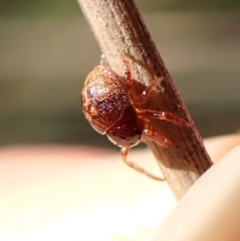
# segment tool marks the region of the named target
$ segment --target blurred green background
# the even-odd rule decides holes
[[[35,1],[31,0],[2,0],[0,4],[0,145],[7,145],[27,143],[77,143],[86,145],[113,146],[106,138],[95,133],[84,118],[80,108],[80,91],[86,75],[99,61],[100,51],[76,1],[50,0]],[[207,0],[201,1],[179,0],[138,0],[136,2],[144,16],[148,27],[171,74],[203,137],[207,137],[235,132],[239,130],[240,109],[240,1],[234,0]]]

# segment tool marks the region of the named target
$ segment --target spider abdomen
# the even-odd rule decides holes
[[[94,129],[98,131],[101,134],[105,134],[121,117],[125,109],[129,104],[128,97],[121,79],[114,71],[109,68],[105,66],[97,66],[90,72],[86,79],[82,92],[82,97],[83,111],[85,116],[88,120]]]

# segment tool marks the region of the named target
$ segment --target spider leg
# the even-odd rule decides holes
[[[143,135],[143,140],[145,136],[146,138],[161,144],[162,146],[169,147],[173,146],[173,145],[172,141],[171,141],[163,136],[164,135],[159,134],[159,132],[153,128],[146,128],[145,130],[144,128]]]
[[[145,116],[149,118],[153,118],[166,121],[171,122],[179,126],[185,127],[189,127],[189,123],[187,121],[182,118],[177,116],[170,112],[159,111],[147,109],[143,109],[136,108],[137,113],[143,114]]]
[[[100,65],[103,66],[109,66],[108,62],[106,58],[105,54],[101,54],[100,59]]]
[[[130,63],[131,60],[130,59],[126,54],[122,54],[123,61],[124,67],[124,71],[127,85],[129,86],[133,84],[133,77],[131,72]]]
[[[140,95],[134,97],[134,103],[137,104],[142,104],[146,102],[149,97],[150,97],[153,92],[156,92],[159,85],[162,80],[162,77],[159,77],[159,78],[155,80],[148,86],[144,89]]]
[[[121,55],[124,61],[125,59],[127,62],[131,62],[131,61],[138,64],[140,66],[144,69],[150,74],[152,79],[155,79],[156,77],[152,72],[151,68],[148,65],[141,61],[135,58],[133,58],[135,57],[127,53],[122,53]]]
[[[143,168],[132,162],[127,160],[127,156],[130,150],[130,148],[124,147],[122,147],[121,150],[121,154],[122,158],[125,163],[126,164],[130,167],[143,174],[144,174],[150,178],[158,181],[163,181],[166,179],[158,177],[148,172]]]
[[[163,77],[157,77],[159,78],[154,78],[154,81],[153,81],[143,90],[141,94],[137,95],[134,94],[134,103],[135,105],[142,104],[151,96],[152,92],[156,92],[159,85],[163,79]],[[124,66],[125,77],[127,86],[133,90],[135,89],[135,91],[133,92],[137,93],[137,92],[135,88],[133,84],[134,80],[131,72],[131,68],[130,65],[131,61],[137,62],[137,63],[149,72],[150,70],[146,67],[148,66],[141,65],[139,61],[134,60],[131,56],[125,53],[122,55]]]

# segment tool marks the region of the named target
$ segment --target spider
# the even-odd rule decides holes
[[[88,75],[84,84],[81,97],[82,101],[83,112],[86,118],[94,129],[99,133],[103,135],[107,135],[108,139],[116,145],[121,147],[121,155],[124,162],[129,166],[155,180],[164,180],[161,178],[157,177],[131,161],[127,160],[128,153],[132,147],[147,139],[154,141],[166,147],[170,147],[173,145],[172,141],[166,138],[157,130],[151,125],[151,119],[156,119],[171,122],[179,126],[185,127],[189,125],[185,120],[177,116],[170,112],[160,111],[143,108],[143,104],[148,100],[152,93],[158,91],[159,81],[154,81],[149,85],[144,87],[144,90],[139,93],[139,89],[137,84],[132,75],[130,65],[132,60],[130,56],[124,53],[122,56],[124,67],[124,76],[120,76],[107,65],[105,59],[102,58],[101,64],[95,67]]]

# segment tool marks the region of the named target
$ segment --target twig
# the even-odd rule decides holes
[[[153,121],[153,125],[165,136],[174,142],[174,147],[170,148],[166,148],[157,144],[158,143],[148,141],[147,144],[153,152],[162,170],[169,185],[178,200],[188,189],[212,164],[212,163],[203,145],[202,140],[190,116],[180,98],[169,74],[167,70],[135,5],[131,0],[78,0],[81,8],[85,16],[89,22],[101,49],[105,55],[111,68],[116,71],[119,75],[123,75],[123,61],[121,57],[125,52],[137,60],[131,63],[132,72],[135,80],[146,84],[155,80],[159,77],[163,77],[161,84],[161,93],[153,99],[149,105],[150,109],[156,109],[171,112],[187,120],[190,124],[190,128],[184,128],[172,125],[162,121]],[[150,72],[137,63],[138,61],[149,67]]]

